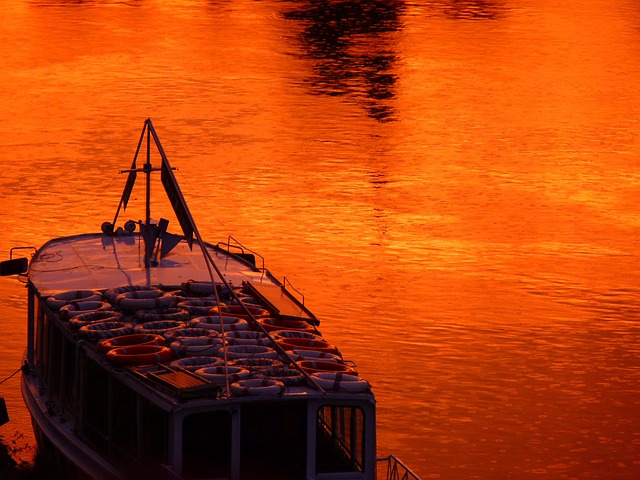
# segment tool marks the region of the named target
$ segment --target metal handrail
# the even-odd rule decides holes
[[[414,473],[401,461],[393,455],[389,455],[386,457],[378,457],[376,460],[379,464],[385,462],[387,463],[385,480],[420,480],[420,478]]]
[[[266,270],[265,265],[265,261],[264,257],[255,251],[245,246],[239,241],[233,237],[234,236],[229,235],[226,244],[221,242],[217,245],[225,245],[228,252],[233,253],[230,248],[236,248],[240,250],[243,254],[247,252],[251,253],[257,257],[261,260],[262,266],[257,268],[263,272]],[[235,243],[230,243],[233,241]]]

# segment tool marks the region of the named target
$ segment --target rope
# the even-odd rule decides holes
[[[23,365],[17,370],[6,378],[4,380],[0,381],[0,385],[2,384],[14,376],[19,372],[25,370],[26,366]]]

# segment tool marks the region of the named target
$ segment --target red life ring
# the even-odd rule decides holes
[[[305,331],[313,333],[316,331],[313,326],[306,322],[301,320],[293,320],[269,318],[259,318],[258,322],[266,331],[281,330],[298,330]]]
[[[161,335],[153,334],[130,334],[102,340],[99,344],[99,349],[105,352],[107,352],[115,348],[122,347],[127,347],[135,345],[165,345],[165,340]]]
[[[370,387],[369,383],[365,380],[357,376],[343,373],[319,372],[311,375],[311,378],[321,387],[325,390],[352,393],[361,393],[367,391]]]
[[[217,316],[221,313],[225,316],[235,316],[247,320],[251,318],[243,307],[239,305],[227,305],[225,306],[215,306],[211,308],[208,314],[210,316]],[[266,318],[270,316],[270,314],[266,309],[254,306],[247,305],[246,308],[254,318]]]
[[[357,375],[357,371],[354,369],[342,363],[332,362],[327,362],[308,360],[297,361],[296,363],[305,371],[310,374],[322,372],[342,373],[354,375]]]
[[[312,333],[308,331],[300,330],[277,330],[273,332],[273,336],[278,339],[303,338],[313,340],[320,340],[322,339],[321,335],[317,335],[316,333]]]
[[[146,344],[141,345],[133,345],[125,347],[119,347],[109,350],[106,354],[106,359],[111,363],[124,366],[131,365],[145,365],[165,362],[172,358],[172,351],[166,346]]]
[[[326,341],[322,339],[291,338],[290,338],[280,339],[275,341],[285,350],[292,350],[300,348],[308,350],[313,350],[341,355],[336,346],[330,344]]]
[[[244,396],[250,395],[261,396],[275,396],[280,395],[285,391],[285,386],[283,382],[269,378],[257,378],[253,379],[241,380],[231,384],[231,391],[233,395]]]
[[[308,350],[296,348],[288,352],[297,360],[313,360],[318,361],[329,362],[346,363],[341,356],[331,353],[313,350]]]

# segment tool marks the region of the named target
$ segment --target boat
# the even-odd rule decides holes
[[[279,281],[264,265],[264,258],[231,237],[215,244],[203,240],[150,118],[145,120],[131,167],[121,172],[127,176],[114,219],[101,222],[99,231],[51,239],[39,248],[17,247],[1,266],[1,275],[17,275],[26,283],[28,333],[21,387],[24,401],[30,413],[40,455],[55,463],[61,478],[124,479],[339,480],[418,479],[396,456],[376,457],[376,402],[370,384],[320,331],[320,320],[305,306],[304,297],[286,279]],[[158,173],[171,207],[181,231],[173,233],[166,218],[151,219],[151,177]],[[145,219],[119,222],[128,206],[138,176],[145,178]]]

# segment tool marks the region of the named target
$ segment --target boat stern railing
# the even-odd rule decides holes
[[[385,457],[379,457],[376,459],[378,466],[378,474],[377,476],[378,480],[384,479],[385,480],[420,480],[420,478],[414,473],[403,462],[393,455],[389,455]],[[386,469],[385,471],[384,464],[386,464]]]

